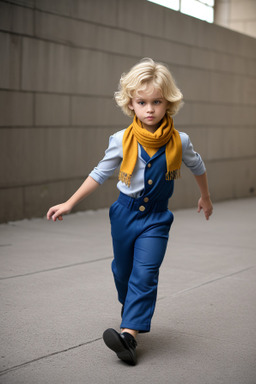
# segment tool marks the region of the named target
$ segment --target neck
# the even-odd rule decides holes
[[[155,133],[156,131],[160,126],[162,122],[162,120],[156,125],[152,126],[146,125],[142,123],[141,123],[143,128],[147,130],[147,131],[151,133]]]

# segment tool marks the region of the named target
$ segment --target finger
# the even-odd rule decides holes
[[[212,213],[212,211],[206,211],[205,214],[206,220],[210,220],[209,219]]]
[[[54,211],[52,216],[52,220],[55,222],[58,218],[59,215],[58,214],[56,211]]]
[[[63,218],[61,213],[57,211],[58,212],[54,212],[56,213],[52,216],[52,220],[55,222],[58,220],[62,221],[63,219]]]
[[[47,215],[47,219],[50,220],[51,219],[53,214],[54,214],[54,210],[53,212],[52,208],[48,210]]]

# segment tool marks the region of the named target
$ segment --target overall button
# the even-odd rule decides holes
[[[148,163],[147,166],[149,168],[151,168],[152,164],[151,166],[151,163]]]
[[[139,209],[142,213],[145,209],[145,206],[141,205],[139,208]]]
[[[145,196],[144,201],[146,204],[149,200],[149,198],[147,197],[146,198]]]
[[[148,181],[149,186],[150,185],[154,184],[153,183],[153,182],[150,178]]]

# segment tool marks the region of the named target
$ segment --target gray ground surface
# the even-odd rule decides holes
[[[112,255],[108,210],[78,213],[65,217],[64,221],[55,223],[42,219],[26,220],[0,225],[1,309],[1,361],[0,384],[36,384],[51,383],[55,384],[108,383],[234,384],[256,384],[256,198],[214,204],[214,213],[209,222],[205,221],[202,214],[197,214],[196,209],[176,211],[167,252],[160,274],[157,306],[150,334],[138,335],[138,366],[131,367],[118,360],[113,352],[107,349],[102,340],[102,332],[109,327],[119,328],[121,307],[117,300],[110,267]]]

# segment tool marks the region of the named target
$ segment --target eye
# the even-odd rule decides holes
[[[161,102],[161,100],[155,100],[154,103],[156,105],[160,104]]]
[[[146,103],[143,101],[138,101],[139,106],[140,105],[144,105]]]

